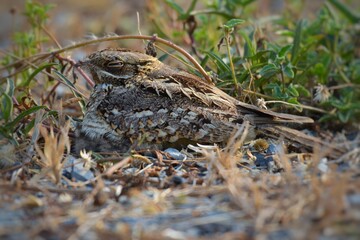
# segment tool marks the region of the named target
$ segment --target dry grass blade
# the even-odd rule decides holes
[[[65,126],[61,128],[59,133],[55,134],[52,127],[51,127],[49,132],[45,127],[40,126],[40,130],[41,134],[44,139],[44,144],[43,151],[36,143],[35,147],[40,157],[40,163],[43,168],[43,172],[50,176],[55,183],[59,183],[61,177],[62,161],[64,157],[64,153],[66,148],[68,155],[70,152],[70,144],[68,134],[70,127],[70,122],[67,122]]]

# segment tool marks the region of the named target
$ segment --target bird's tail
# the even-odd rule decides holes
[[[324,156],[327,156],[332,158],[336,158],[341,156],[346,153],[346,149],[338,144],[329,142],[321,138],[309,135],[301,131],[284,126],[276,125],[262,125],[257,128],[259,132],[269,137],[274,138],[282,138],[286,140],[306,148],[313,151],[318,148]]]
[[[254,125],[261,124],[287,124],[285,123],[303,124],[314,123],[313,119],[308,117],[295,115],[291,114],[281,113],[275,112],[267,109],[263,109],[249,104],[237,101],[236,104],[239,115],[244,116],[244,120],[248,121]]]

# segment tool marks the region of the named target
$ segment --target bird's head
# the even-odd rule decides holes
[[[110,83],[114,85],[120,85],[129,80],[134,79],[134,77],[146,75],[159,68],[162,63],[155,58],[151,56],[138,52],[125,49],[106,49],[99,51],[95,52],[89,55],[83,60],[79,61],[77,65],[83,69],[88,71],[91,75],[96,84],[103,83]]]

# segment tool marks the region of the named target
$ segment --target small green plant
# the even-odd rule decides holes
[[[47,63],[41,66],[33,66],[22,70],[21,61],[41,51],[42,45],[49,40],[44,32],[45,24],[48,18],[48,12],[52,7],[52,5],[44,5],[27,0],[25,4],[25,10],[24,14],[30,24],[30,29],[25,32],[16,32],[13,37],[14,41],[13,51],[2,59],[1,64],[6,67],[6,72],[8,76],[5,81],[1,79],[0,98],[1,103],[0,122],[0,136],[9,139],[13,144],[18,145],[18,140],[24,139],[34,126],[35,122],[34,114],[41,109],[48,109],[46,106],[42,105],[41,100],[36,98],[32,93],[32,89],[36,86],[36,91],[41,91],[41,88],[45,88],[54,83],[47,81],[39,82],[38,76],[41,71],[45,69],[49,69],[55,63]]]

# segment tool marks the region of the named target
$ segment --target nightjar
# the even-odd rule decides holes
[[[84,148],[88,150],[101,151],[115,150],[125,152],[132,148],[139,149],[149,148],[158,149],[168,146],[183,147],[190,143],[225,143],[234,131],[245,121],[249,121],[252,127],[251,134],[254,138],[256,129],[268,130],[268,126],[276,126],[289,123],[310,123],[314,121],[307,117],[278,113],[241,102],[230,96],[215,86],[192,74],[171,67],[148,55],[135,51],[123,49],[105,49],[91,54],[77,65],[89,72],[96,84],[87,105],[87,111],[77,130],[77,136],[79,140],[76,149]]]

